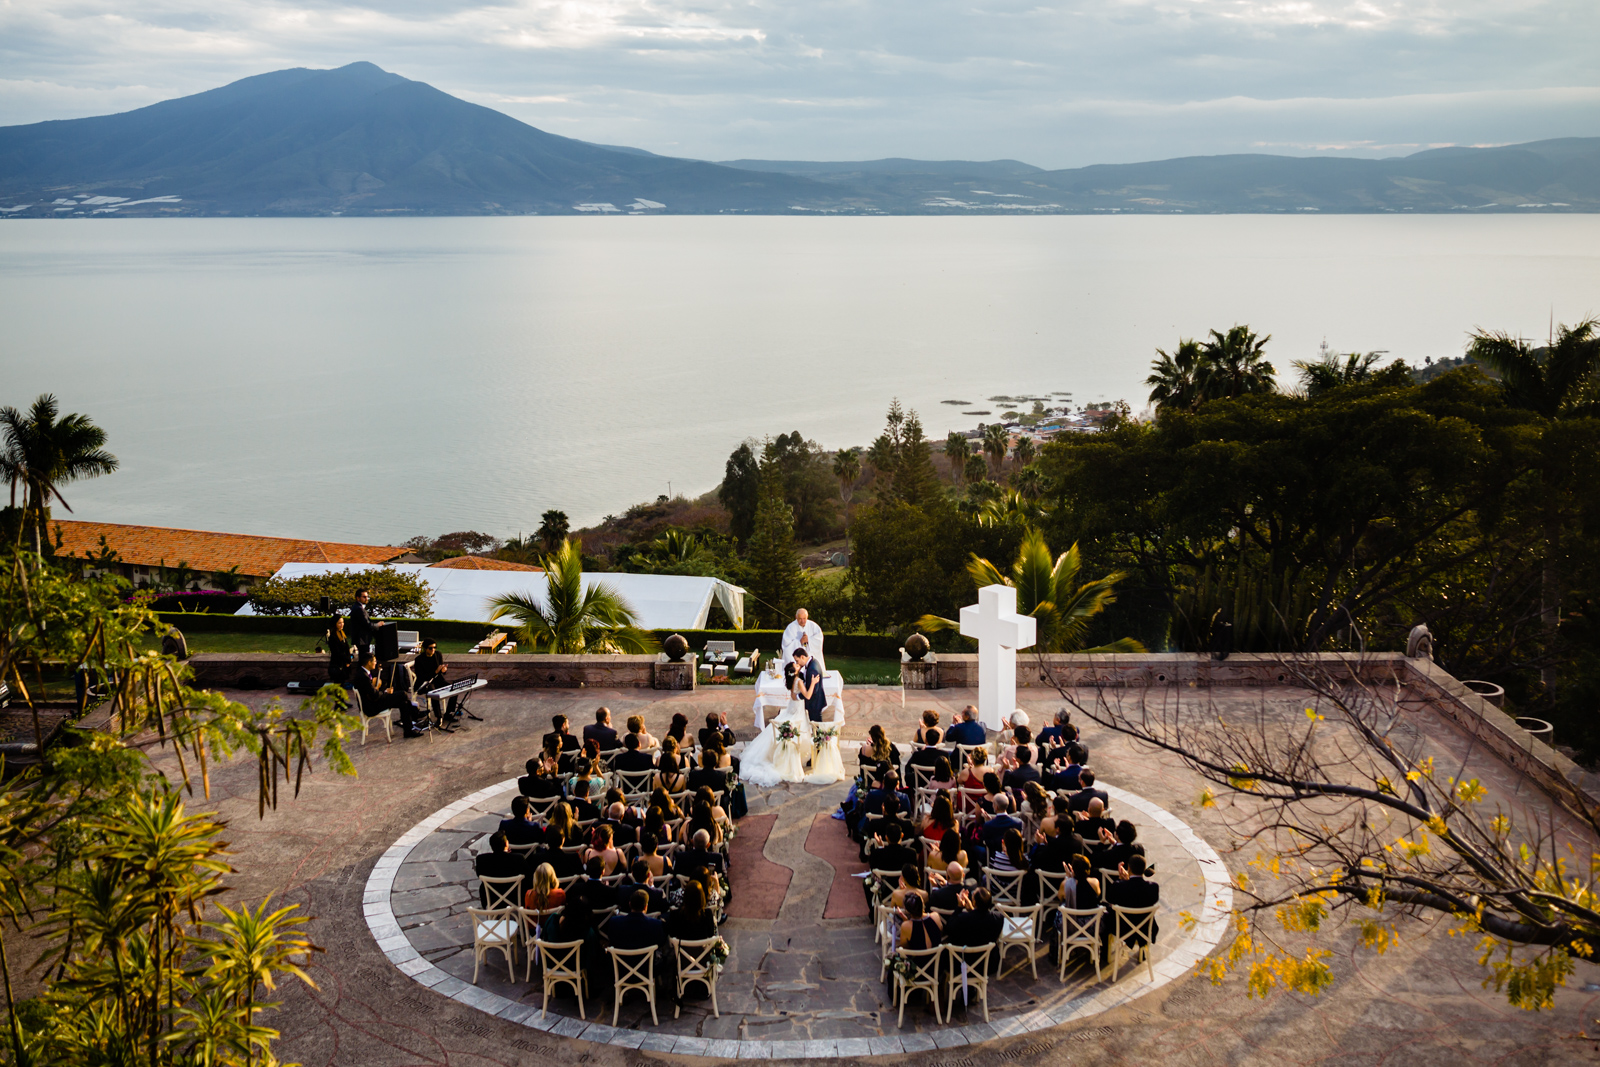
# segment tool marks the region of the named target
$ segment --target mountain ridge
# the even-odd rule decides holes
[[[985,161],[889,159],[831,162],[738,159],[719,163],[664,155],[556,135],[367,62],[331,69],[294,68],[255,75],[220,87],[123,113],[0,128],[0,216],[161,215],[413,215],[675,213],[860,214],[1559,211],[1600,211],[1600,138],[1563,138],[1490,148],[1442,148],[1378,160],[1237,153],[1049,170],[1011,159]]]

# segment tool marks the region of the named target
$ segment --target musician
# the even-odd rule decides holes
[[[348,630],[351,639],[361,651],[374,650],[376,638],[375,628],[369,616],[367,606],[370,601],[370,591],[364,588],[358,591],[351,609]]]
[[[329,656],[328,673],[330,681],[343,684],[348,680],[352,664],[352,656],[351,645],[345,631],[344,616],[334,615],[332,628],[327,635],[328,652]]]
[[[369,716],[390,708],[399,709],[404,737],[421,737],[429,725],[424,718],[419,724],[421,713],[414,703],[401,694],[397,694],[393,686],[380,688],[375,680],[377,669],[377,660],[375,654],[369,652],[363,656],[358,667],[351,672],[351,685],[361,698],[363,712]]]
[[[423,642],[421,652],[411,664],[415,673],[417,693],[425,694],[432,690],[443,688],[451,684],[446,674],[448,667],[438,650],[436,641],[430,639]],[[455,719],[460,717],[459,703],[460,695],[448,697],[442,713],[446,719]]]

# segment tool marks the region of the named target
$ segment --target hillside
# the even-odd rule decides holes
[[[363,62],[332,70],[286,69],[122,114],[0,128],[0,217],[117,215],[457,215],[555,213],[950,213],[1600,211],[1600,138],[1572,138],[1491,149],[1446,148],[1385,160],[1226,155],[1048,171],[1012,159],[981,162],[896,159],[840,163],[743,159],[717,164],[561,137]]]

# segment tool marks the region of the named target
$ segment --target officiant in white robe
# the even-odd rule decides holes
[[[795,618],[784,630],[781,643],[783,662],[785,667],[793,661],[795,650],[801,647],[805,647],[820,671],[826,672],[826,667],[823,653],[824,635],[819,626],[809,620],[807,609],[801,608],[796,613]]]

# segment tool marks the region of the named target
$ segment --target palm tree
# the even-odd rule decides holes
[[[1160,410],[1170,409],[1192,409],[1199,402],[1198,377],[1204,358],[1201,346],[1195,339],[1181,339],[1172,354],[1157,348],[1158,359],[1152,362],[1152,372],[1144,384],[1153,387],[1148,399]]]
[[[833,472],[840,484],[840,494],[845,507],[846,533],[846,553],[849,553],[850,541],[851,510],[850,505],[856,483],[860,477],[862,468],[860,451],[856,448],[845,448],[836,453],[833,464]]]
[[[544,604],[533,593],[509,594],[491,600],[491,622],[510,617],[518,624],[518,643],[533,652],[553,654],[614,653],[644,654],[660,650],[653,636],[637,627],[635,610],[613,589],[599,582],[584,589],[581,543],[564,538],[558,548],[543,560],[547,584]]]
[[[1030,464],[1013,473],[1012,483],[1016,490],[1025,499],[1029,501],[1036,501],[1045,493],[1044,477],[1037,465]]]
[[[978,453],[967,457],[964,466],[964,477],[969,486],[975,483],[983,481],[988,473],[988,469],[982,454]]]
[[[1273,393],[1276,389],[1275,369],[1264,357],[1264,347],[1271,335],[1258,337],[1248,326],[1236,325],[1223,334],[1211,329],[1210,339],[1202,344],[1203,358],[1197,373],[1200,399],[1207,400]]]
[[[1036,446],[1034,440],[1025,434],[1019,436],[1013,452],[1018,464],[1025,467],[1036,457]]]
[[[1375,351],[1364,354],[1348,352],[1342,360],[1338,354],[1329,352],[1318,361],[1294,361],[1293,366],[1300,371],[1301,383],[1306,395],[1313,398],[1321,396],[1341,386],[1360,383],[1371,379],[1374,367],[1383,353]]]
[[[52,394],[40,395],[26,413],[9,406],[0,409],[0,477],[11,484],[11,504],[14,508],[19,485],[24,491],[23,521],[18,540],[31,528],[35,553],[42,553],[52,495],[67,511],[71,511],[59,487],[73,481],[116,471],[118,459],[103,449],[107,434],[83,414],[70,414],[58,418],[58,402]]]
[[[971,445],[967,437],[959,431],[953,431],[948,434],[943,450],[944,455],[950,460],[955,482],[959,483],[964,478],[966,462],[972,453]]]
[[[1592,417],[1600,412],[1600,322],[1589,318],[1569,328],[1563,325],[1545,348],[1533,349],[1527,341],[1499,332],[1476,331],[1468,348],[1468,355],[1498,373],[1502,393],[1509,404],[1534,412],[1547,427],[1569,419]],[[1558,450],[1541,464],[1544,555],[1541,579],[1541,622],[1552,639],[1557,632],[1561,594],[1560,564],[1563,490],[1573,488],[1574,474]],[[1555,668],[1548,665],[1541,674],[1547,689],[1555,683]]]
[[[990,458],[997,479],[1003,468],[1003,462],[1009,448],[1009,435],[1003,424],[996,423],[983,427],[982,449]]]
[[[647,553],[654,559],[663,563],[682,563],[691,561],[701,555],[705,547],[702,541],[693,534],[679,529],[670,529],[650,542]]]
[[[1037,648],[1040,652],[1143,653],[1146,649],[1137,641],[1127,637],[1095,648],[1083,648],[1092,619],[1116,600],[1114,588],[1125,576],[1117,571],[1092,582],[1079,584],[1081,558],[1077,544],[1053,560],[1042,533],[1031,529],[1023,540],[1008,577],[989,561],[973,555],[966,569],[978,587],[997,584],[1014,586],[1017,590],[1019,611],[1037,620]],[[916,624],[923,630],[959,629],[959,622],[925,614]]]
[[[1034,499],[1027,496],[1017,488],[999,490],[995,496],[982,502],[976,516],[979,526],[1013,525],[1032,528],[1046,516],[1046,512]]]

